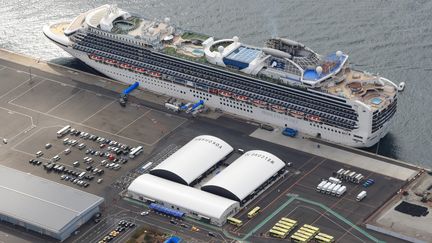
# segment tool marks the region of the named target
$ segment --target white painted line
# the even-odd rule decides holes
[[[83,123],[87,121],[100,112],[115,102],[115,100],[112,101],[108,103],[108,104],[104,106],[100,109],[97,111],[92,115],[88,117],[82,121],[81,120],[80,124],[83,125]]]
[[[80,93],[84,90],[79,90],[79,91],[75,93],[66,99],[50,109],[51,110],[49,110],[45,113],[49,113],[57,108],[63,104],[71,99],[76,95],[79,93]]]
[[[121,129],[116,133],[116,135],[121,133],[121,132],[127,128],[135,122],[146,115],[151,111],[153,110],[150,109],[137,118]]]
[[[187,120],[186,118],[181,117],[173,115],[174,116],[177,118],[178,118],[183,121],[181,122],[179,122],[179,124],[167,133],[160,137],[156,141],[149,145],[151,145],[152,146],[159,142],[162,139],[174,131],[179,127],[184,124]],[[163,112],[155,110],[153,110],[160,113],[164,113]]]
[[[16,137],[23,133],[25,133],[29,131],[35,127],[36,127],[33,122],[33,118],[30,116],[19,112],[13,111],[9,109],[2,107],[0,107],[0,109],[2,109],[8,111],[8,113],[11,113],[21,115],[30,119],[31,126],[27,127],[12,137],[8,138],[6,138],[10,141],[14,140]]]
[[[0,96],[0,99],[12,92],[23,85],[30,81],[31,80],[30,78],[26,80],[22,83],[10,90],[4,94]]]
[[[145,142],[130,138],[114,134],[110,132],[101,130],[94,127],[88,126],[81,123],[77,123],[77,122],[66,119],[49,114],[44,113],[30,108],[13,103],[11,103],[11,105],[25,109],[32,111],[36,113],[42,114],[53,118],[67,122],[71,124],[75,124],[78,125],[104,133],[112,136],[116,136],[120,138],[122,138],[126,140],[131,141],[142,144],[147,146],[151,146],[150,144],[146,143]]]
[[[11,100],[8,101],[9,104],[13,104],[14,101],[19,98],[23,96],[27,93],[29,92],[39,85],[45,82],[45,80],[42,80],[42,81],[38,83],[29,89],[25,91],[16,97]]]
[[[21,150],[17,149],[16,148],[16,147],[23,143],[25,141],[29,139],[33,136],[38,133],[43,129],[51,128],[56,127],[60,128],[63,126],[59,125],[55,125],[53,126],[49,126],[41,127],[29,136],[24,138],[13,146],[12,149],[19,151]]]

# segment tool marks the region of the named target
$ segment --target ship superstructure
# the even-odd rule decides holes
[[[272,38],[261,48],[241,43],[238,37],[219,39],[202,34],[184,30],[171,24],[168,18],[162,21],[147,19],[120,9],[115,5],[105,5],[81,14],[70,22],[60,22],[44,27],[44,34],[62,48],[98,71],[112,78],[129,84],[140,81],[140,87],[152,91],[187,100],[203,99],[208,106],[260,122],[269,123],[277,126],[294,128],[304,133],[334,142],[355,147],[370,147],[387,133],[396,109],[398,87],[392,82],[380,76],[352,69],[348,62],[348,55],[338,50],[323,57],[301,43],[283,38]]]

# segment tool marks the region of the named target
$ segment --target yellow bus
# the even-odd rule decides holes
[[[295,226],[294,224],[286,222],[287,221],[278,221],[278,223],[286,226],[292,228],[296,227]]]
[[[278,238],[285,239],[287,234],[285,232],[281,232],[277,230],[271,229],[269,232],[270,236],[276,237]]]
[[[304,224],[302,227],[310,229],[316,231],[318,234],[320,232],[319,228],[312,226],[313,225]]]
[[[253,208],[252,210],[248,212],[247,217],[250,219],[254,217],[260,212],[261,208],[257,206],[258,207]]]
[[[297,243],[304,243],[308,242],[308,239],[306,238],[304,238],[300,236],[296,235],[292,235],[291,237],[291,241]]]
[[[313,236],[317,234],[318,232],[314,230],[308,229],[310,228],[302,227],[301,226],[300,230],[307,232],[313,235]]]
[[[275,226],[273,226],[272,229],[276,230],[281,232],[288,233],[288,229],[287,231],[286,229]]]
[[[333,236],[327,235],[328,234],[319,233],[319,234],[314,237],[314,238],[317,242],[324,243],[330,243],[335,241]]]
[[[289,226],[287,226],[285,225],[280,223],[276,223],[275,226],[281,228],[285,229],[289,231],[293,228]]]
[[[295,225],[297,225],[297,221],[287,218],[283,217],[282,219],[281,217],[281,221],[283,221],[294,224]]]
[[[227,219],[228,223],[229,223],[238,227],[243,225],[243,222],[240,220],[232,217],[228,217]]]
[[[307,240],[310,240],[312,237],[309,235],[307,235],[297,232],[299,231],[296,232],[292,235],[298,236]]]
[[[306,236],[309,238],[312,238],[314,235],[308,232],[304,231],[301,229],[300,229],[295,232]]]

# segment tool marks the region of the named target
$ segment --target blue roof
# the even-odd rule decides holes
[[[149,207],[154,210],[165,214],[170,215],[175,217],[180,218],[184,216],[184,213],[180,211],[168,208],[161,205],[155,203],[151,203]]]
[[[181,238],[180,238],[176,236],[173,236],[164,241],[164,243],[177,243],[181,242]]]
[[[226,58],[229,59],[245,63],[249,63],[256,58],[261,51],[260,49],[257,49],[244,46],[240,46],[240,47],[231,52]]]

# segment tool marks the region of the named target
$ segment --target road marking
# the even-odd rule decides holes
[[[20,87],[30,81],[31,80],[30,78],[26,80],[17,86],[13,88],[4,94],[0,96],[0,99],[4,97]],[[0,70],[1,72],[1,68]]]
[[[8,101],[7,103],[14,105],[16,103],[13,103],[15,100],[23,96],[27,93],[34,89],[34,88],[38,86],[46,81],[46,79],[44,79],[32,87],[22,93],[16,97]]]
[[[81,120],[80,124],[85,124],[83,123],[87,121],[103,110],[115,102],[115,100],[113,100],[101,108],[92,115],[88,117],[82,121]]]
[[[150,109],[144,113],[134,120],[125,126],[117,132],[115,133],[116,135],[120,134],[120,133],[131,125],[135,122],[149,113],[151,113],[149,112],[153,110],[151,109]]]
[[[57,108],[63,104],[71,99],[76,95],[79,93],[80,93],[84,90],[79,90],[79,91],[73,94],[69,97],[55,106],[51,108],[51,109],[46,112],[47,113],[49,113]]]
[[[300,181],[307,176],[317,168],[325,161],[328,160],[324,158],[322,161],[321,161],[316,165],[309,171],[306,173],[296,181],[289,187],[284,191],[270,203],[265,206],[265,207],[261,209],[263,211],[278,200],[280,198],[284,195],[288,193],[289,189],[290,190]],[[242,225],[242,226],[237,228],[236,231],[238,232],[240,227],[241,228],[242,228],[250,222],[252,221],[247,221],[247,222]],[[309,159],[307,163],[298,169],[304,168],[303,167],[314,158],[317,156],[314,156],[310,159]]]
[[[11,141],[13,140],[20,135],[20,134],[25,133],[29,131],[35,127],[36,127],[33,122],[33,118],[31,116],[15,111],[2,107],[0,107],[0,109],[3,109],[9,112],[9,113],[18,114],[31,119],[30,120],[31,125],[28,127],[24,129],[12,137],[8,138],[7,139]]]
[[[147,146],[151,146],[151,144],[149,144],[145,143],[145,142],[130,138],[114,134],[110,132],[102,130],[83,124],[73,121],[63,118],[53,115],[44,113],[44,112],[39,111],[20,105],[13,103],[10,104],[17,107],[18,107],[38,113],[53,118],[70,123],[70,124],[74,124],[82,126],[86,128],[95,130],[99,132],[107,134],[112,136],[116,136],[120,138],[122,138],[126,140],[135,142],[141,144],[143,144]]]

